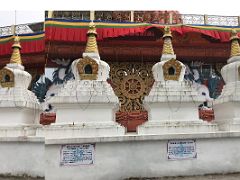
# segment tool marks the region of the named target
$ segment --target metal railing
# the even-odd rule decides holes
[[[17,35],[18,34],[22,34],[33,33],[42,32],[44,29],[44,24],[43,22],[39,22],[37,23],[21,24],[14,26],[10,26],[0,27],[0,34],[1,38],[3,36],[9,36],[14,34],[15,31]]]
[[[146,23],[169,24],[174,24],[195,25],[204,25],[227,26],[240,26],[240,16],[227,16],[211,15],[189,14],[180,14],[176,11],[52,11],[52,18],[68,19],[77,20],[96,20],[103,21],[126,22],[141,22]],[[38,23],[24,24],[16,25],[16,34],[22,34],[40,32],[44,31],[44,25],[43,21]],[[5,27],[0,27],[0,36],[8,36],[13,34],[14,30],[13,26],[7,26]],[[46,11],[46,18],[49,17]]]
[[[69,19],[90,20],[110,21],[121,22],[143,22],[147,23],[170,24],[179,24],[200,25],[204,25],[227,26],[240,26],[240,16],[230,16],[212,15],[190,14],[181,14],[176,11],[52,11],[52,17],[55,18]],[[93,13],[93,17],[91,20],[91,13]],[[46,15],[47,18],[47,12]]]

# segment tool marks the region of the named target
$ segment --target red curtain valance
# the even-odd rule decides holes
[[[22,48],[21,51],[22,54],[33,53],[37,53],[44,52],[45,48],[45,42],[44,33],[40,33],[42,34],[34,35],[29,35],[19,36],[20,38],[20,43]],[[12,46],[14,37],[12,35],[11,37],[1,38],[0,39],[0,56],[7,55],[12,53]]]

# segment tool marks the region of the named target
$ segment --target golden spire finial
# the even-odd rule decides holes
[[[10,61],[10,63],[13,63],[22,64],[20,51],[21,47],[20,42],[20,38],[17,36],[15,36],[14,40],[14,44],[12,46],[13,51],[12,54]]]
[[[97,45],[96,36],[97,36],[96,27],[94,23],[95,22],[90,22],[89,25],[89,29],[87,33],[88,39],[87,38],[87,43],[85,53],[90,53],[95,52],[93,53],[98,53],[98,49]]]
[[[174,51],[172,45],[172,40],[171,42],[172,36],[171,31],[169,26],[165,26],[164,30],[163,41],[164,39],[162,54],[169,54],[174,55]]]
[[[239,36],[238,38],[237,31],[234,29],[232,29],[230,40],[231,40],[231,53],[230,57],[236,56],[240,56],[240,48],[239,44],[238,40],[239,42]]]

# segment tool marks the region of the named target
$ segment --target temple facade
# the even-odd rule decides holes
[[[205,18],[203,27],[185,23],[185,16],[175,12],[151,12],[131,11],[129,15],[122,12],[59,12],[46,12],[45,32],[34,32],[30,34],[17,34],[0,37],[0,55],[2,68],[0,72],[0,159],[4,162],[0,166],[0,174],[39,176],[48,180],[83,179],[121,179],[133,177],[152,177],[198,175],[220,173],[240,172],[240,157],[237,153],[240,149],[240,130],[239,97],[240,66],[239,25],[219,27],[212,25],[210,29]]]

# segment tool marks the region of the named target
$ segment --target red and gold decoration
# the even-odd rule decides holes
[[[124,77],[120,87],[122,94],[129,99],[136,99],[143,95],[144,91],[146,91],[146,84],[144,83],[142,83],[142,79],[139,77],[135,75],[130,75],[125,78]]]
[[[21,50],[20,39],[17,35],[14,39],[14,44],[12,46],[13,51],[12,54],[10,61],[10,63],[22,64],[21,56],[20,51]]]
[[[89,29],[87,33],[87,38],[88,36],[87,43],[85,53],[98,53],[97,41],[96,40],[97,35],[96,28],[95,24],[92,22],[90,22],[89,25]]]
[[[117,112],[116,115],[116,121],[125,127],[127,127],[127,131],[130,132],[136,132],[137,127],[142,124],[146,121],[147,121],[148,117],[148,112],[146,111],[134,111],[130,112]]]
[[[169,26],[167,26],[164,28],[164,32],[163,39],[164,41],[163,45],[162,54],[169,54],[174,55],[174,52],[171,39],[172,39],[172,36],[171,31]]]
[[[44,52],[45,48],[45,34],[43,33],[33,33],[35,34],[30,34],[18,35],[18,36],[21,40],[21,49],[22,47],[21,54],[39,53]],[[11,47],[14,41],[15,36],[11,36],[9,37],[0,37],[0,56],[11,54]]]
[[[231,57],[236,56],[240,56],[240,49],[239,42],[239,38],[237,34],[237,31],[233,29],[231,33],[231,39],[230,37],[231,43],[231,55],[230,55]]]
[[[134,22],[147,22],[163,24],[170,24],[170,16],[172,16],[172,23],[175,24],[181,24],[182,20],[181,19],[181,15],[176,11],[134,11]]]
[[[129,11],[113,11],[112,14],[112,19],[113,21],[124,22],[130,22],[131,18],[131,12]]]
[[[46,19],[45,23],[46,29],[45,27],[46,39],[48,40],[52,40],[74,42],[86,42],[87,39],[86,36],[88,29],[89,22],[84,21],[80,20],[75,20],[53,19]],[[102,40],[106,38],[125,36],[132,34],[137,34],[145,32],[146,30],[154,27],[162,30],[165,26],[161,24],[141,23],[128,23],[120,22],[116,23],[110,22],[95,22],[97,29],[98,36],[97,40]],[[178,24],[176,25],[169,25],[172,32],[176,32],[181,35],[191,32],[196,32],[201,34],[206,35],[222,42],[229,42],[230,34],[232,28],[230,27],[208,26],[196,25],[186,25]],[[240,30],[240,28],[235,28],[236,32]]]
[[[122,63],[110,63],[111,72],[110,70],[110,72],[111,84],[115,93],[118,97],[120,101],[121,105],[120,110],[122,112],[141,111],[145,110],[144,109],[142,105],[142,100],[143,100],[145,95],[146,95],[150,92],[152,85],[154,81],[151,70],[153,63],[138,63],[126,62]]]
[[[199,118],[205,121],[211,122],[212,121],[215,119],[214,112],[214,110],[212,109],[199,109]]]
[[[179,61],[174,59],[172,59],[168,61],[163,65],[163,71],[164,79],[165,81],[170,80],[178,81],[179,79],[182,67]],[[173,73],[174,74],[170,74],[169,72],[172,67]]]
[[[14,73],[10,70],[6,68],[4,68],[0,70],[0,83],[3,88],[9,88],[14,87]]]
[[[80,59],[80,60],[77,64],[77,66],[80,78],[82,79],[80,80],[95,80],[97,79],[98,71],[98,65],[95,60],[94,60],[91,58],[87,56],[85,57]],[[85,68],[88,66],[90,66],[92,73],[90,74],[86,73]]]
[[[44,112],[45,113],[41,113],[40,116],[40,124],[45,125],[50,125],[51,123],[55,123],[56,119],[56,113]]]

